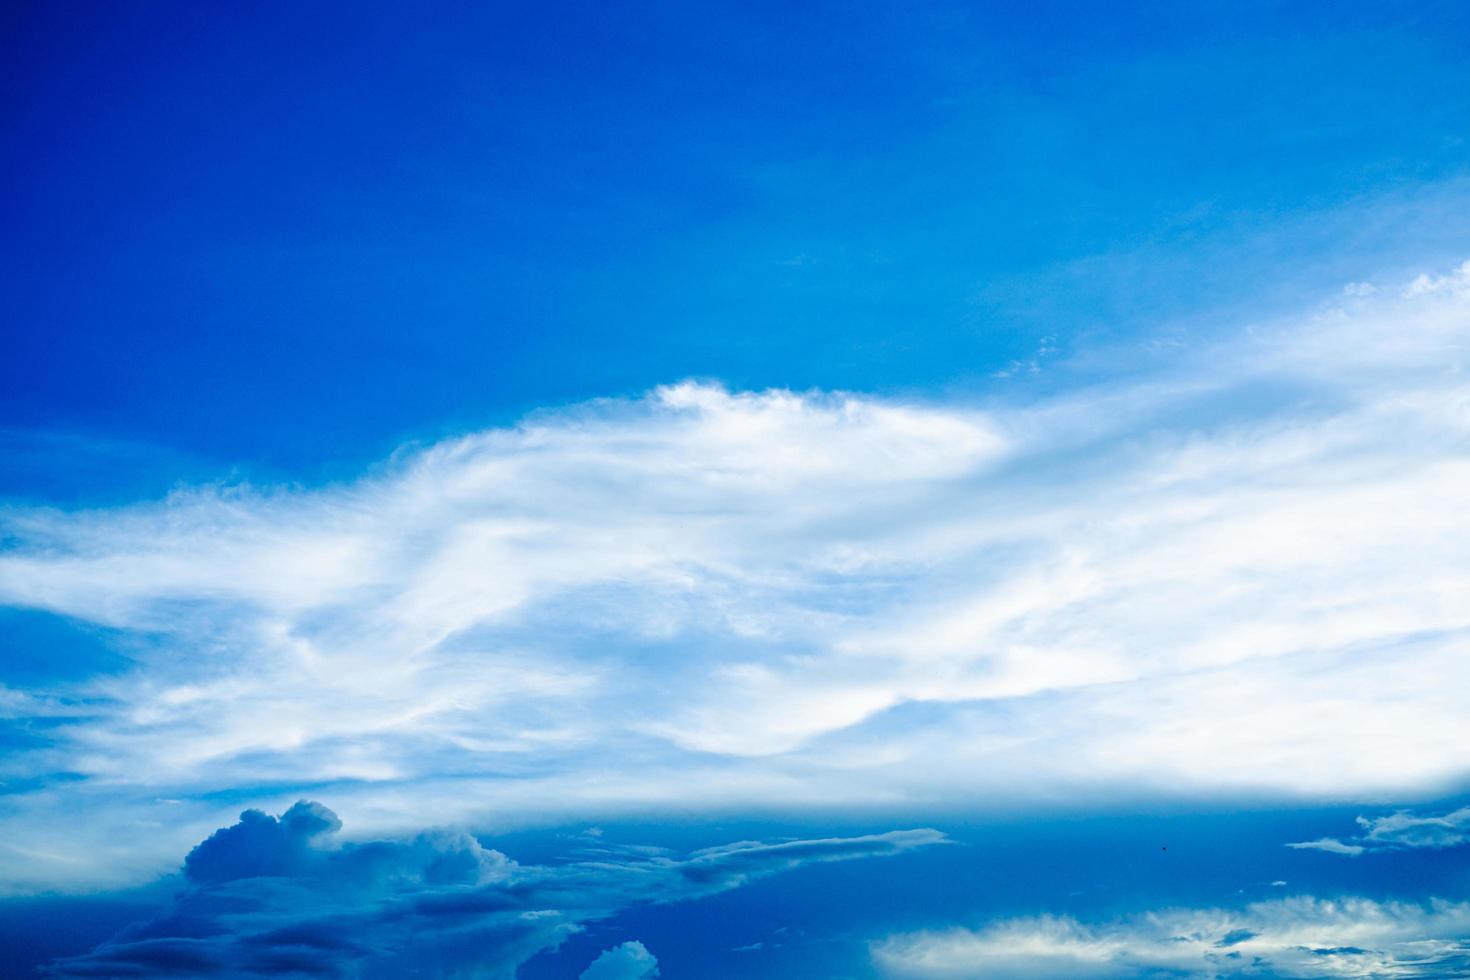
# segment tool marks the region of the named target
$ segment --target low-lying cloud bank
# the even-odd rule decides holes
[[[1070,918],[1048,916],[1002,920],[977,929],[958,928],[896,935],[874,945],[873,957],[880,969],[895,977],[935,978],[986,977],[1028,978],[1247,977],[1310,978],[1440,978],[1470,974],[1470,904],[1439,901],[1424,903],[1377,902],[1359,898],[1336,900],[1296,897],[1249,905],[1243,909],[1167,909],[1099,925],[1086,925]]]
[[[688,900],[736,888],[753,879],[814,863],[890,856],[946,842],[944,834],[926,828],[850,838],[738,843],[678,855],[660,849],[587,842],[576,859],[556,865],[522,865],[464,833],[433,831],[403,841],[340,841],[341,820],[321,804],[301,801],[277,818],[253,809],[194,848],[184,862],[185,885],[166,914],[132,926],[91,953],[54,964],[50,972],[59,977],[280,976],[391,978],[420,975],[513,978],[519,966],[597,919],[605,919],[630,906]],[[657,958],[634,939],[602,953],[581,975],[599,980],[657,978]]]
[[[1470,373],[1470,266],[1388,290],[1359,285],[1317,311],[1164,355],[1139,349],[1048,395],[965,404],[675,384],[638,399],[595,402],[401,454],[358,480],[320,488],[220,486],[185,488],[162,500],[100,510],[0,509],[0,602],[112,628],[130,669],[0,691],[0,722],[24,731],[25,743],[0,761],[0,777],[23,789],[1,803],[0,878],[19,890],[139,879],[224,816],[210,794],[263,787],[257,802],[278,807],[323,785],[354,825],[381,834],[434,823],[646,808],[958,803],[1145,792],[1341,796],[1435,791],[1470,775],[1461,746],[1470,738]],[[97,857],[84,869],[54,859],[61,824]],[[174,829],[120,843],[107,828],[141,823]]]

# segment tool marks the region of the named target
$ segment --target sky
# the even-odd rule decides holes
[[[160,4],[15,4],[0,12],[0,289],[0,975],[21,977],[930,978],[980,977],[1448,977],[1470,972],[1470,221],[1470,18],[1459,4],[252,4]]]

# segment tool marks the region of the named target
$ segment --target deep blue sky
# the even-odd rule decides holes
[[[736,384],[885,390],[982,389],[987,376],[1057,336],[1065,352],[1090,338],[1307,290],[1455,247],[1470,119],[1469,29],[1462,4],[1046,4],[506,4],[386,5],[10,4],[4,17],[3,127],[5,355],[0,362],[0,426],[111,439],[96,465],[166,448],[217,467],[241,463],[295,476],[374,458],[408,439],[511,418],[526,410],[700,375]]]

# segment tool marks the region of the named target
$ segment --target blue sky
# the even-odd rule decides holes
[[[650,5],[278,5],[18,6],[3,17],[0,452],[0,951],[5,975],[644,977],[1441,976],[1470,968],[1470,808],[1466,807],[1470,494],[1470,19],[1453,4]]]

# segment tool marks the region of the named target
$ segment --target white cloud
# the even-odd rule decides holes
[[[581,974],[580,980],[651,980],[660,976],[657,960],[641,942],[634,940],[606,950]]]
[[[1408,849],[1415,848],[1443,848],[1457,846],[1470,841],[1470,807],[1462,807],[1441,816],[1419,816],[1405,810],[1377,818],[1359,817],[1357,822],[1366,832],[1361,839],[1376,846]]]
[[[1326,837],[1315,840],[1289,843],[1285,845],[1291,849],[1317,850],[1329,853],[1350,856],[1357,856],[1363,853],[1365,849],[1362,845],[1346,843],[1336,838]]]
[[[360,480],[318,488],[199,487],[143,504],[86,511],[15,506],[0,512],[0,600],[120,629],[135,670],[5,694],[0,713],[47,723],[50,743],[9,756],[0,775],[41,781],[40,789],[8,798],[0,875],[24,888],[62,885],[80,873],[132,878],[222,816],[206,793],[269,785],[255,803],[279,806],[297,786],[333,785],[331,800],[355,826],[377,833],[446,820],[492,822],[634,807],[843,804],[1017,797],[1075,787],[1328,795],[1426,790],[1466,775],[1461,746],[1470,734],[1470,556],[1470,379],[1470,266],[1402,289],[1353,290],[1341,305],[1197,346],[1172,363],[1022,404],[972,405],[677,384],[636,400],[597,402],[402,454]],[[99,862],[85,872],[45,860],[56,815],[85,804],[119,822],[177,828],[127,843],[100,839]]]
[[[1286,844],[1290,848],[1315,849],[1355,857],[1369,850],[1439,849],[1458,846],[1470,842],[1470,807],[1463,807],[1440,816],[1421,816],[1405,810],[1378,817],[1357,817],[1357,823],[1366,832],[1346,842],[1333,838]]]
[[[1068,918],[1047,916],[1001,920],[977,929],[956,928],[896,935],[873,945],[873,957],[880,969],[893,976],[945,978],[972,977],[1037,978],[1171,976],[1196,977],[1245,976],[1315,978],[1338,977],[1443,977],[1470,969],[1470,904],[1435,901],[1424,904],[1294,897],[1253,904],[1241,909],[1166,909],[1093,926]]]

